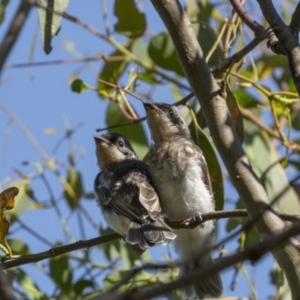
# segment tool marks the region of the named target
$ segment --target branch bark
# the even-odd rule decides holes
[[[6,34],[3,41],[2,42],[0,48],[0,74],[4,64],[14,45],[18,37],[21,30],[24,26],[24,24],[34,3],[32,0],[21,0],[20,6],[19,7],[15,15],[12,19],[12,21]]]
[[[0,262],[0,296],[2,300],[15,300],[17,299],[13,292],[11,285],[3,269],[3,266]]]
[[[98,245],[106,243],[117,239],[121,239],[123,237],[117,233],[114,233],[83,241],[82,240],[74,243],[50,249],[46,251],[34,254],[28,255],[24,255],[18,258],[5,261],[2,265],[7,269],[31,263],[35,263],[48,258],[55,257],[61,255],[77,250],[87,248]],[[215,211],[207,213],[201,215],[203,222],[210,220],[214,220],[226,218],[240,218],[249,217],[246,209],[236,209],[238,210],[220,211]],[[170,227],[174,229],[193,229],[200,225],[198,221],[193,218],[188,218],[190,219],[177,221],[167,222]],[[300,223],[300,215],[281,213],[276,212],[277,215],[283,220],[296,223]]]
[[[269,200],[265,191],[251,167],[237,136],[227,109],[226,102],[220,95],[220,89],[209,69],[194,33],[190,22],[178,0],[174,1],[160,0],[151,0],[154,6],[168,30],[173,42],[187,78],[192,88],[202,107],[212,137],[230,175],[233,183],[242,199],[249,214],[253,218],[258,212],[262,212],[262,218],[256,223],[256,227],[262,238],[272,235],[283,230],[285,226],[278,216],[271,211],[267,210]],[[295,239],[291,238],[284,246],[273,249],[272,253],[285,273],[292,293],[293,299],[300,299],[300,257],[298,249],[299,244]]]
[[[299,19],[300,11],[300,7],[299,2],[294,13],[292,19],[290,26],[286,25],[277,12],[271,0],[258,0],[261,9],[264,16],[270,25],[280,44],[288,58],[290,70],[299,96],[300,96],[300,58],[299,33],[299,29],[300,23]]]
[[[106,299],[123,300],[130,299],[134,300],[151,299],[160,295],[167,294],[176,289],[181,288],[198,281],[208,276],[221,271],[233,265],[245,260],[256,261],[260,259],[264,254],[280,245],[284,245],[284,242],[290,237],[299,233],[300,231],[300,226],[298,224],[287,230],[282,232],[275,236],[268,237],[264,241],[256,243],[237,253],[223,258],[214,264],[209,264],[204,267],[179,278],[179,279],[169,283],[149,288],[145,287],[138,290],[134,288],[127,293],[118,294],[110,292],[96,298],[95,300],[108,300]],[[135,270],[133,276],[137,273]],[[297,297],[292,299],[298,299]]]

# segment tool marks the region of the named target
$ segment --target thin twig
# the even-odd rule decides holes
[[[130,114],[130,118],[128,119],[136,119],[137,117],[133,109],[126,98],[124,94],[123,90],[118,83],[118,81],[114,74],[112,69],[109,63],[104,56],[103,59],[105,62],[107,68],[115,84],[115,86],[117,90],[121,96]],[[122,105],[118,99],[115,100],[118,101],[118,105],[121,106],[123,106]]]
[[[56,65],[69,64],[78,63],[82,63],[94,61],[99,61],[103,60],[104,55],[100,54],[98,54],[93,57],[80,58],[72,59],[65,59],[49,61],[34,62],[24,63],[5,65],[3,67],[3,69],[24,68],[31,67],[49,66]],[[126,58],[125,57],[124,55],[121,55],[117,56],[110,56],[106,57],[107,62],[108,61],[122,61]]]
[[[255,36],[260,38],[263,39],[267,38],[266,33],[264,27],[252,19],[252,18],[246,11],[241,3],[237,0],[229,0],[232,6],[244,23],[254,32]]]
[[[106,0],[101,0],[101,4],[102,14],[104,25],[106,31],[106,35],[109,36],[110,34],[110,28],[108,18],[106,3]]]
[[[127,126],[129,126],[133,124],[142,122],[142,121],[146,120],[146,117],[142,117],[142,118],[135,119],[128,121],[130,122],[119,124],[117,124],[110,126],[102,128],[97,128],[96,131],[99,132],[107,130],[110,130],[116,128]]]
[[[32,144],[37,150],[41,156],[45,161],[48,161],[49,159],[48,155],[46,153],[38,142],[33,135],[26,126],[22,123],[20,119],[15,116],[12,111],[9,110],[7,106],[5,106],[1,101],[0,104],[0,109],[2,109],[14,122],[21,130],[26,136]]]

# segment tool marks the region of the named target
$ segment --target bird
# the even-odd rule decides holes
[[[130,143],[126,137],[118,133],[108,133],[101,136],[94,136],[96,147],[96,154],[97,162],[102,171],[97,174],[94,183],[94,189],[97,201],[102,211],[105,220],[109,227],[124,237],[127,242],[137,246],[136,251],[139,255],[148,248],[157,244],[166,244],[177,237],[175,233],[165,222],[161,214],[161,206],[156,192],[152,184],[149,168],[149,164],[138,159]]]
[[[200,149],[193,141],[188,127],[178,110],[174,105],[163,103],[146,103],[145,101],[144,106],[146,111],[148,124],[151,134],[152,141],[149,154],[150,164],[150,171],[153,182],[158,194],[162,208],[162,213],[171,221],[176,221],[185,220],[191,217],[197,217],[201,219],[201,213],[205,213],[216,210],[208,171],[205,159]],[[179,271],[179,278],[209,263],[214,263],[211,253],[207,253],[197,258],[197,253],[213,244],[215,239],[215,221],[208,221],[194,229],[183,229],[175,230],[177,237],[174,241],[175,250],[182,262],[191,260],[191,257],[196,257],[194,261],[187,264],[183,264]],[[185,287],[180,290],[183,299],[203,299],[207,297],[212,297],[216,298],[221,295],[223,290],[222,283],[219,273],[216,273]]]

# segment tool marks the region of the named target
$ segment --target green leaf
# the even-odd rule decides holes
[[[140,286],[151,285],[153,285],[153,278],[154,278],[153,274],[151,274],[145,271],[142,271],[132,278],[130,280],[127,284],[122,285],[122,286],[117,290],[122,293],[127,291],[131,289],[134,287],[136,288]],[[123,279],[131,274],[131,270],[124,269],[109,275],[104,279],[103,286],[103,292],[110,290],[113,287],[117,284]]]
[[[299,104],[297,104],[292,106],[291,115],[291,124],[294,130],[295,129],[299,131],[300,129],[300,109]]]
[[[79,279],[75,284],[73,288],[74,291],[77,296],[82,296],[84,294],[84,290],[88,288],[91,288],[93,290],[95,289],[94,282],[90,280]]]
[[[285,300],[292,299],[290,288],[286,279],[284,273],[277,263],[275,262],[271,270],[270,275],[270,280],[272,284],[276,287],[276,296],[277,294],[279,298],[277,299],[283,299]]]
[[[206,57],[212,47],[215,43],[217,39],[217,35],[214,29],[207,22],[200,20],[199,26],[199,30],[197,38],[202,50],[205,57]],[[215,67],[219,64],[222,57],[222,49],[219,43],[218,45],[210,58],[208,63],[210,67]]]
[[[115,0],[114,13],[118,20],[114,27],[117,32],[126,36],[130,38],[136,38],[142,35],[147,27],[145,14],[140,12],[136,7],[134,0],[126,0],[126,3],[124,3],[124,0]]]
[[[52,13],[51,10],[57,11],[61,13],[66,9],[69,3],[69,0],[40,0],[39,3],[41,6],[49,8],[49,11],[42,8],[38,8],[38,12],[41,32],[41,36],[44,50],[46,54],[50,53],[52,49],[51,42],[53,36],[58,34],[59,30],[60,30],[61,16]]]
[[[72,210],[78,207],[78,205],[79,201],[83,194],[83,188],[82,184],[81,175],[79,172],[74,169],[70,168],[68,171],[68,175],[67,180],[68,185],[65,185],[64,189],[64,193],[65,197],[67,200],[69,205]]]
[[[172,41],[168,33],[164,32],[151,38],[149,45],[148,50],[149,55],[155,64],[164,69],[176,72],[179,76],[185,76],[182,68],[178,58]]]
[[[206,161],[211,181],[212,189],[215,201],[215,210],[222,210],[224,205],[224,188],[223,177],[220,165],[217,158],[215,151],[208,137],[201,128],[199,124],[203,122],[202,118],[203,116],[201,112],[200,107],[197,100],[194,103],[193,111],[196,112],[196,125],[194,120],[192,119],[188,110],[182,109],[180,112],[183,117],[189,126],[192,138],[202,151]]]
[[[241,143],[243,143],[244,137],[244,128],[243,119],[240,110],[239,106],[234,95],[230,89],[230,88],[227,87],[227,94],[226,101],[231,118],[232,118],[233,124],[237,133],[239,139]]]
[[[207,165],[211,181],[213,193],[215,201],[215,210],[223,210],[224,202],[224,187],[222,171],[217,158],[216,154],[212,145],[208,138],[204,132],[200,127],[195,127],[192,122],[189,127],[191,131],[192,137],[195,142],[203,152]]]
[[[193,99],[195,100],[190,102],[191,109],[196,113],[196,125],[191,115],[190,111],[185,107],[182,108],[180,112],[187,124],[189,124],[189,129],[191,133],[192,138],[202,151],[206,161],[211,181],[212,187],[215,203],[215,210],[222,210],[224,205],[224,187],[223,176],[221,168],[217,157],[214,149],[209,139],[201,127],[205,122],[204,117],[201,111],[200,106],[197,99]]]
[[[269,198],[271,202],[273,199],[278,198],[273,207],[274,208],[281,212],[299,214],[300,212],[300,204],[296,193],[290,185],[289,181],[281,164],[276,150],[272,142],[268,136],[260,132],[255,132],[253,133],[249,133],[245,135],[246,151],[248,157],[256,173],[260,176]]]
[[[28,245],[23,242],[22,240],[17,239],[13,239],[11,240],[7,240],[8,243],[13,254],[14,255],[25,255],[30,254],[30,251]]]
[[[156,77],[154,73],[152,72],[146,72],[144,73],[138,73],[137,78],[149,84],[156,85],[161,83]]]
[[[80,93],[86,90],[91,89],[93,89],[90,86],[80,79],[75,79],[72,83],[71,85],[71,89],[73,92]]]
[[[27,299],[36,300],[45,300],[50,299],[44,295],[40,290],[41,290],[34,282],[32,278],[26,273],[19,268],[15,268],[13,269],[7,270],[7,275],[11,282],[13,281],[17,281],[20,285],[24,291],[25,295],[29,298]]]
[[[242,88],[238,88],[240,89],[235,90],[233,94],[235,98],[241,107],[248,108],[253,108],[258,106],[259,101],[258,100],[257,102],[253,96],[248,94],[246,89]]]
[[[152,61],[148,53],[148,43],[145,43],[143,37],[140,38],[135,40],[134,39],[132,46],[132,52],[141,60],[148,63],[152,63]]]
[[[284,284],[284,272],[277,266],[277,267],[272,269],[270,273],[271,281],[272,284],[279,288],[280,286],[281,288]]]
[[[5,12],[7,4],[8,6],[9,0],[2,0],[0,4],[0,23],[1,25],[5,17]]]
[[[110,55],[107,60],[99,74],[98,78],[107,82],[114,84],[116,84],[115,80],[119,81],[118,80],[124,72],[128,64],[128,62],[125,57],[124,60],[110,61],[109,58],[113,58],[115,56],[120,57],[118,56],[123,56],[123,53],[117,50]],[[99,80],[97,89],[98,91],[98,95],[102,98],[107,98],[110,92],[110,91],[114,88],[110,86],[100,81]],[[131,48],[131,43],[124,47],[128,50],[132,49]]]
[[[67,294],[72,290],[73,290],[72,281],[72,269],[69,263],[68,256],[65,255],[53,258],[50,259],[50,272],[51,278],[57,285],[61,290],[63,292]]]
[[[117,127],[119,128],[114,128],[109,132],[117,132],[124,135],[128,138],[136,153],[139,158],[142,160],[148,151],[148,145],[145,133],[143,128],[140,123],[135,123],[127,126]],[[107,126],[110,126],[120,124],[128,123],[128,121],[122,113],[119,108],[117,104],[111,101],[108,106],[107,110],[106,117]]]

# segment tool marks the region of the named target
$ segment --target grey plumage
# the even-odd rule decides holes
[[[170,221],[177,221],[186,219],[192,217],[197,213],[206,213],[215,209],[208,171],[204,156],[198,146],[192,141],[188,127],[175,106],[162,103],[155,103],[153,104],[144,104],[147,114],[147,119],[152,137],[152,144],[150,150],[150,169],[153,182],[159,196],[162,208],[162,212],[168,217]],[[182,260],[187,260],[193,257],[197,257],[197,253],[213,244],[215,224],[213,221],[206,221],[203,228],[200,226],[192,230],[176,230],[177,237],[174,243],[176,251]],[[181,293],[184,299],[193,299],[197,296],[199,300],[208,297],[219,297],[222,292],[222,283],[219,274],[214,274],[194,284],[181,289]],[[213,263],[212,256],[208,253],[192,263],[181,268],[179,276],[183,276],[188,273],[208,263]]]
[[[104,218],[110,227],[125,237],[126,241],[134,245],[138,244],[141,249],[146,249],[157,244],[165,244],[170,240],[174,239],[176,235],[170,227],[165,224],[161,216],[161,209],[157,194],[151,183],[149,168],[148,164],[137,159],[136,155],[129,142],[124,136],[116,133],[111,133],[98,137],[94,137],[96,144],[96,154],[98,163],[102,170],[96,177],[94,187],[98,203],[103,213]]]

